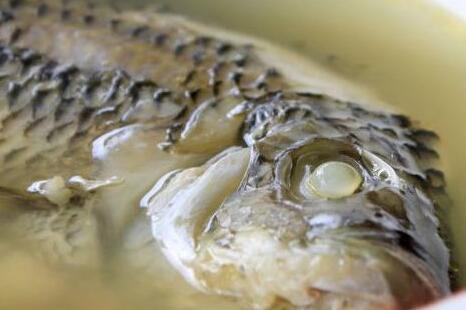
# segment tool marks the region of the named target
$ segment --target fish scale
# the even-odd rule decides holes
[[[25,1],[5,8],[5,15],[10,16],[0,29],[0,40],[20,47],[31,48],[63,63],[77,65],[83,70],[121,69],[133,76],[137,80],[154,80],[160,88],[176,89],[192,100],[195,105],[213,98],[234,98],[240,100],[259,98],[275,91],[284,89],[285,81],[278,77],[278,72],[272,68],[265,66],[255,54],[251,45],[240,46],[197,33],[179,21],[159,15],[155,18],[145,16],[103,11],[95,7],[84,9],[68,4],[36,4]],[[15,31],[20,33],[13,43],[10,39]],[[195,56],[201,52],[204,56],[201,63]],[[117,45],[118,49],[108,48]],[[48,8],[44,14],[44,5]]]
[[[86,145],[100,134],[125,123],[121,118],[134,104],[135,100],[142,100],[145,96],[152,100],[151,93],[155,92],[157,87],[151,86],[151,92],[144,92],[140,84],[118,71],[110,71],[92,75],[86,75],[74,69],[65,72],[58,66],[39,56],[34,62],[22,60],[24,55],[31,52],[27,50],[13,50],[2,45],[1,52],[3,61],[2,68],[8,68],[10,75],[2,80],[2,86],[4,97],[9,104],[3,105],[2,112],[4,116],[1,123],[3,165],[4,169],[11,169],[16,165],[27,163],[33,166],[35,158],[43,156],[48,151],[59,148],[64,152],[69,152],[81,145]],[[33,91],[38,88],[43,88],[40,107],[34,104],[38,99],[37,92]],[[154,106],[152,122],[157,120],[157,106]],[[22,158],[18,157],[20,149],[24,153]],[[99,86],[89,88],[89,84],[95,84]],[[119,84],[115,84],[115,78],[119,78]],[[108,97],[112,99],[105,101],[100,99]],[[178,101],[186,101],[182,96]],[[161,105],[174,103],[159,103]]]
[[[134,76],[151,79],[167,86],[192,85],[193,90],[200,89],[204,92],[212,91],[217,83],[228,84],[224,86],[226,94],[235,86],[249,88],[264,88],[276,72],[268,68],[251,52],[252,46],[239,46],[197,33],[175,20],[166,21],[164,16],[160,15],[156,18],[113,12],[103,11],[93,8],[87,12],[78,7],[61,7],[52,4],[47,6],[46,14],[35,14],[37,9],[33,4],[25,3],[6,10],[7,15],[12,17],[5,24],[1,32],[3,41],[24,47],[30,47],[65,62],[80,62],[80,67],[95,69],[102,66],[121,67]],[[105,40],[105,35],[120,39],[118,41],[109,39],[109,43],[117,42],[123,45],[120,49],[127,53],[127,48],[142,54],[133,60],[114,50],[110,51],[103,64],[94,62],[86,57],[82,59],[72,58],[71,50],[79,44],[60,39],[60,32],[67,33],[76,35],[78,43],[82,35],[83,45],[87,39],[98,46],[98,40]],[[9,38],[13,32],[21,33],[13,43]],[[50,31],[55,30],[56,34],[50,39]],[[48,36],[48,40],[40,40],[44,36]],[[229,85],[229,77],[235,85]],[[68,44],[72,45],[70,49],[64,48]],[[85,21],[91,16],[91,23]],[[51,44],[55,41],[64,44]],[[203,54],[201,62],[198,55]],[[144,66],[148,66],[150,70],[145,70]],[[276,88],[281,85],[280,80]],[[41,7],[45,4],[35,5]],[[106,50],[106,46],[101,47]]]

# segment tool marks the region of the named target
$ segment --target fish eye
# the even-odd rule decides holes
[[[402,181],[395,170],[386,159],[359,146],[335,139],[317,138],[303,143],[277,155],[273,182],[279,196],[294,202],[309,204],[316,200],[327,199],[335,200],[349,197],[374,188],[388,186],[394,188],[400,188]],[[262,150],[269,150],[264,147]]]
[[[318,166],[310,173],[306,173],[304,181],[308,191],[312,191],[315,195],[325,198],[332,199],[337,199],[349,196],[356,192],[361,185],[363,179],[359,171],[349,164],[341,161],[330,161],[322,163]]]

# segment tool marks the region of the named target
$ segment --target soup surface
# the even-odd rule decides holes
[[[408,6],[406,1],[370,0],[289,0],[285,3],[278,0],[239,0],[235,1],[187,0],[153,1],[145,0],[119,1],[122,7],[161,6],[171,11],[220,27],[263,38],[295,51],[356,84],[365,88],[390,106],[408,115],[424,127],[436,131],[441,138],[438,148],[441,155],[441,165],[447,176],[448,187],[453,203],[450,213],[450,225],[456,247],[456,256],[460,266],[466,266],[466,244],[463,240],[466,235],[466,192],[462,187],[466,182],[466,86],[466,24],[422,0],[410,1]],[[138,308],[145,309],[196,309],[201,306],[205,309],[235,309],[239,306],[231,300],[203,295],[190,288],[178,274],[171,269],[161,256],[150,273],[144,268],[144,252],[140,253],[141,265],[140,270],[128,269],[124,257],[111,260],[104,272],[99,268],[52,268],[34,260],[10,243],[5,243],[0,250],[8,254],[0,258],[0,271],[5,281],[0,281],[0,309],[65,307],[71,309],[100,306],[116,309]],[[158,154],[150,154],[153,137],[141,136],[137,145],[126,144],[120,152],[130,152],[132,148],[146,149],[138,160],[150,163]],[[131,238],[132,234],[128,233],[128,246],[136,248],[151,239],[150,234],[146,234],[147,239]],[[157,177],[144,174],[139,180],[148,186],[156,181]],[[112,201],[111,189],[105,198],[106,203],[134,203],[134,201]],[[109,161],[107,169],[110,176],[114,164],[122,167],[121,163]],[[461,283],[466,283],[466,272],[459,268]],[[187,166],[201,159],[190,158],[185,160]],[[144,194],[136,191],[138,197]],[[132,173],[132,167],[126,167]]]

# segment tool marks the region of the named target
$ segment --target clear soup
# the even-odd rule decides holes
[[[191,1],[187,0],[154,1],[146,0],[118,0],[123,7],[137,7],[164,3],[172,11],[224,28],[259,37],[293,50],[320,64],[341,76],[365,87],[375,94],[384,102],[409,116],[423,127],[434,130],[441,138],[438,148],[441,155],[441,165],[447,176],[448,190],[454,204],[450,211],[450,224],[456,249],[455,256],[460,265],[459,272],[461,283],[466,284],[466,261],[466,224],[466,192],[463,188],[466,183],[466,59],[466,24],[425,1],[353,0],[289,0],[285,2],[278,0],[238,0],[234,1],[202,0]],[[50,270],[18,252],[2,259],[0,269],[4,281],[0,281],[0,291],[4,293],[0,301],[0,309],[44,308],[79,309],[85,308],[133,309],[236,309],[239,305],[229,300],[200,294],[192,289],[161,259],[160,264],[160,276],[149,281],[124,272],[124,265],[118,266],[119,274],[114,274],[115,268],[109,268],[108,274],[86,270]],[[8,247],[0,251],[11,251]]]

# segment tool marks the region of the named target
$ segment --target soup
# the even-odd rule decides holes
[[[404,1],[383,1],[289,0],[284,10],[283,1],[236,1],[234,5],[230,3],[210,0],[185,1],[173,0],[168,3],[143,1],[121,2],[122,7],[133,7],[165,4],[169,10],[229,29],[263,38],[295,51],[377,96],[382,102],[410,116],[422,125],[437,132],[441,138],[439,149],[442,159],[442,167],[446,173],[449,192],[454,203],[450,216],[459,265],[466,265],[466,247],[462,247],[462,236],[466,236],[466,228],[461,224],[466,218],[466,194],[462,189],[462,181],[466,181],[466,166],[462,161],[466,154],[465,138],[466,90],[463,84],[466,77],[466,44],[466,27],[462,22],[422,1],[411,1],[409,7]],[[0,285],[1,291],[6,293],[0,300],[0,308],[38,308],[65,307],[70,309],[88,307],[136,308],[147,309],[159,308],[182,309],[212,308],[235,309],[240,306],[232,300],[202,294],[191,288],[165,261],[162,255],[148,278],[144,265],[144,251],[138,254],[142,262],[139,270],[128,269],[126,259],[109,250],[109,255],[116,257],[103,268],[58,267],[53,268],[31,258],[16,247],[14,241],[1,246],[7,255],[0,259],[0,269],[5,280]],[[132,239],[129,232],[127,245],[135,248],[152,240],[149,233],[145,240]],[[150,162],[153,155],[144,153],[139,160]],[[465,284],[466,275],[460,267],[461,282]],[[186,159],[187,166],[202,159]],[[155,175],[143,181],[148,185],[154,181]],[[106,203],[130,203],[113,201],[110,193]],[[143,137],[139,141],[150,141],[153,137]],[[111,161],[106,169],[112,170]]]

